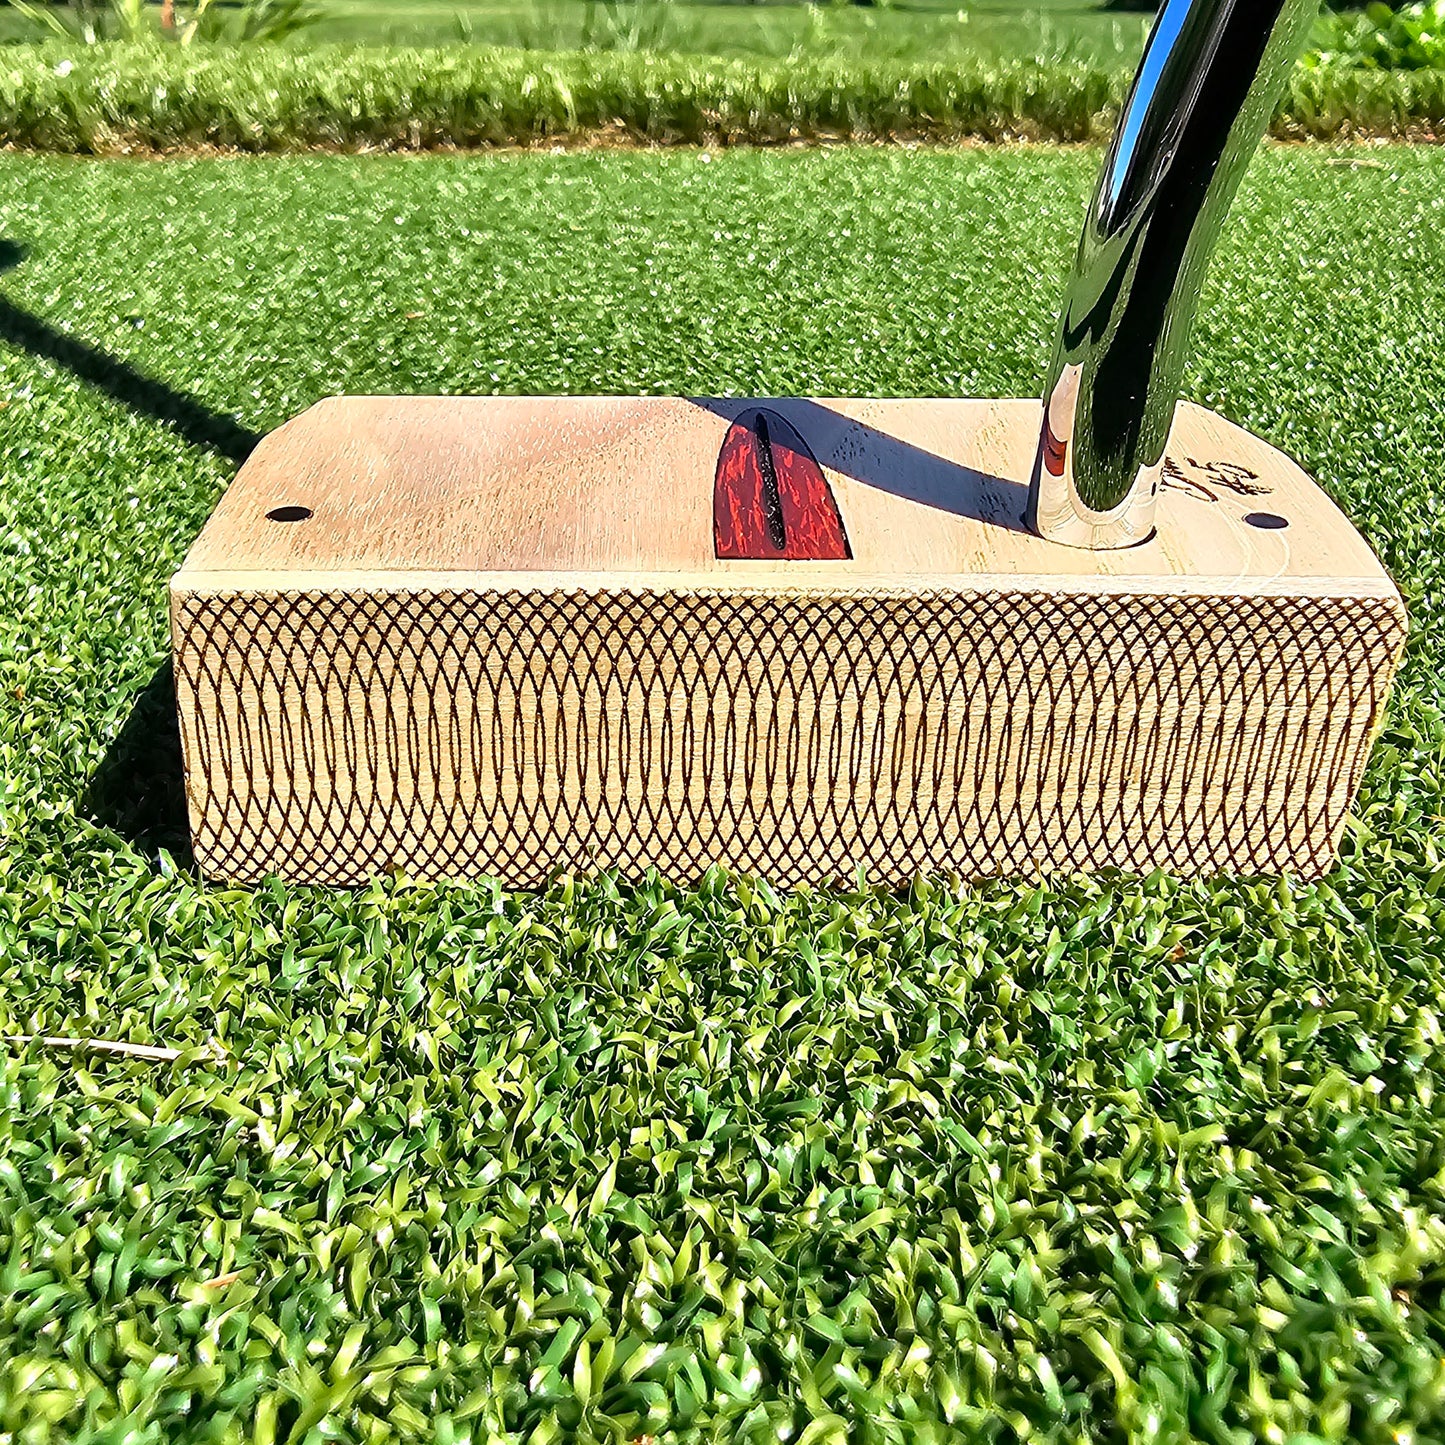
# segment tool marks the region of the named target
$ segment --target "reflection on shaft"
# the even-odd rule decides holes
[[[1229,205],[1317,12],[1318,0],[1164,0],[1092,199],[1069,282],[1045,390],[1042,432],[1030,490],[1029,525],[1045,538],[1086,548],[1128,546],[1152,534],[1159,477],[1200,286]]]

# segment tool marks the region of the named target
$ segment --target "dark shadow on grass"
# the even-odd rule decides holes
[[[212,411],[199,400],[141,372],[126,361],[68,335],[41,318],[0,297],[0,340],[58,365],[137,412],[168,425],[190,443],[211,450],[240,465],[260,441],[260,434],[245,427],[235,417]],[[0,237],[0,272],[15,269],[26,257],[24,246]]]
[[[168,659],[137,696],[123,725],[87,784],[81,805],[96,822],[152,858],[163,849],[186,868],[192,861],[172,667]],[[57,364],[136,411],[170,426],[188,441],[241,464],[261,438],[230,416],[212,411],[196,399],[142,373],[127,362],[61,332],[47,322],[0,297],[0,340]],[[0,272],[12,270],[25,260],[24,246],[0,237]]]
[[[163,848],[184,868],[193,865],[185,798],[184,777],[171,661],[166,661],[137,696],[128,717],[86,787],[84,808],[99,824],[113,831],[138,850],[153,857]]]

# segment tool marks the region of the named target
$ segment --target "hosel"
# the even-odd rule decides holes
[[[1096,550],[1127,546],[1151,536],[1163,462],[1191,327],[1207,263],[1240,180],[1269,120],[1318,10],[1319,0],[1163,0],[1093,196],[1066,291],[1055,349],[1045,386],[1043,426],[1030,488],[1028,523],[1041,537]]]

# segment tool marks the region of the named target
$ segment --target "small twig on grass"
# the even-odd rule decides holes
[[[139,1058],[156,1062],[175,1062],[191,1051],[112,1040],[23,1034],[4,1037],[7,1044],[23,1045],[33,1043],[43,1047]],[[208,1049],[195,1056],[201,1061],[216,1058]]]

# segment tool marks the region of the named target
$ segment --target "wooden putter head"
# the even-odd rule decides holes
[[[244,465],[171,584],[175,674],[195,858],[209,877],[349,884],[392,869],[423,877],[487,874],[530,888],[566,868],[657,869],[687,881],[716,864],[792,885],[855,875],[895,884],[924,869],[974,876],[1101,868],[1320,873],[1330,867],[1386,698],[1407,626],[1398,592],[1347,519],[1292,461],[1235,425],[1176,398],[1184,347],[1209,249],[1305,32],[1308,0],[1165,0],[1088,214],[1041,406],[1034,400],[355,397],[325,400],[267,437]]]

